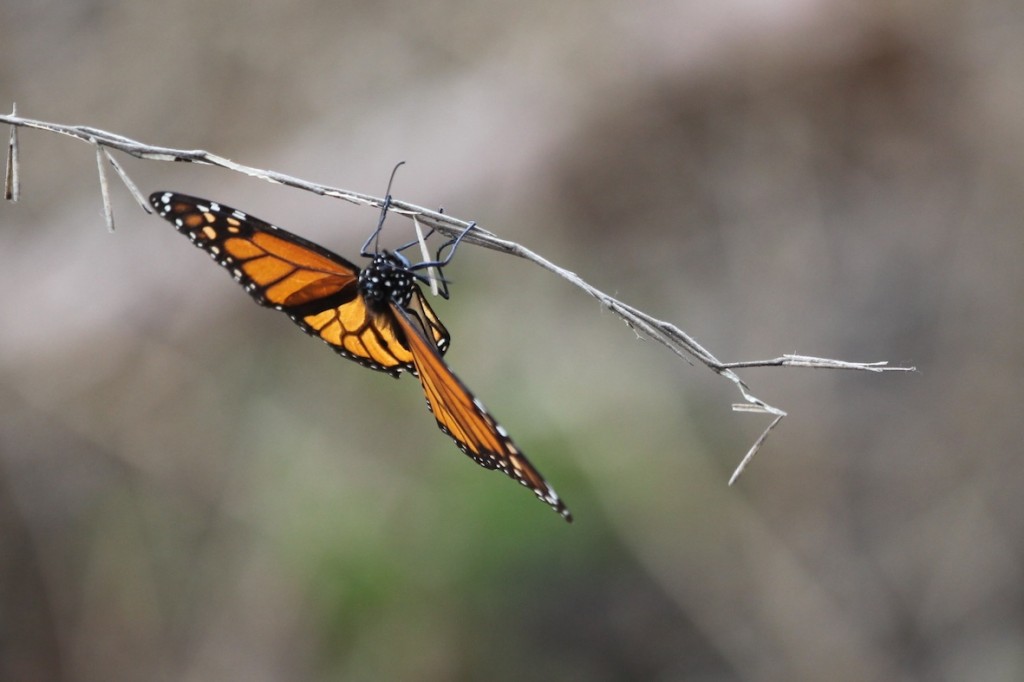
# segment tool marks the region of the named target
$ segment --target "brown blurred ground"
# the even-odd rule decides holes
[[[531,3],[133,2],[42,3],[8,0],[0,6],[0,104],[31,118],[88,124],[157,144],[210,150],[242,162],[378,195],[394,162],[405,159],[395,195],[445,210],[528,246],[638,307],[679,324],[724,360],[772,357],[789,352],[917,365],[913,376],[768,370],[744,374],[759,395],[791,413],[735,489],[724,482],[765,422],[728,410],[738,395],[706,370],[690,368],[630,331],[586,296],[528,264],[466,246],[450,269],[454,299],[436,306],[454,336],[449,360],[491,407],[575,511],[571,528],[510,482],[472,466],[434,426],[414,380],[391,381],[341,360],[247,298],[165,223],[142,213],[116,189],[117,233],[104,233],[92,150],[69,139],[22,130],[23,201],[0,206],[0,680],[381,680],[385,679],[1024,680],[1021,378],[1024,276],[1024,7],[1019,2]],[[224,201],[352,255],[374,222],[374,213],[206,168],[123,160],[142,190],[177,189]]]

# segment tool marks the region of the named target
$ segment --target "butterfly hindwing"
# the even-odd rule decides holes
[[[398,333],[391,317],[371,310],[362,297],[357,297],[343,304],[301,316],[293,316],[293,320],[309,334],[319,337],[339,353],[354,360],[369,368],[387,372],[395,376],[402,370],[414,371],[413,359],[411,353]]]

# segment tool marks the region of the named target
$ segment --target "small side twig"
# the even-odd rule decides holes
[[[745,469],[747,465],[753,457],[760,449],[769,434],[781,421],[786,414],[782,413],[777,415],[761,434],[735,469],[728,482],[729,487],[733,485]]]
[[[676,325],[656,318],[607,294],[586,282],[576,274],[551,262],[522,245],[502,239],[478,226],[465,236],[464,241],[524,259],[564,279],[596,299],[637,333],[658,341],[678,357],[692,364],[691,357],[736,385],[745,402],[732,405],[734,411],[763,413],[775,416],[748,451],[729,479],[730,486],[736,481],[769,435],[788,413],[755,396],[734,370],[759,367],[798,367],[868,371],[872,372],[915,371],[914,367],[889,366],[887,362],[855,362],[791,354],[772,359],[723,363]],[[104,210],[109,230],[114,227],[102,157],[106,155],[136,200],[146,208],[138,190],[106,150],[114,149],[140,159],[194,163],[220,167],[265,181],[288,186],[323,196],[338,198],[356,204],[380,208],[386,201],[382,198],[318,184],[273,171],[249,167],[203,150],[182,150],[150,145],[92,127],[56,124],[17,117],[16,111],[9,115],[0,115],[0,121],[12,125],[12,136],[8,151],[7,195],[17,196],[17,153],[15,128],[26,127],[69,136],[96,146]],[[470,223],[430,209],[392,199],[387,210],[412,218],[419,234],[420,223],[449,236],[455,236],[467,229]]]
[[[94,141],[100,190],[101,194],[104,215],[108,230],[111,233],[115,231],[115,225],[112,207],[109,192],[104,163],[104,151],[102,147]]]
[[[411,216],[417,237],[417,241],[420,247],[421,257],[424,262],[430,261],[431,257],[426,242],[426,238],[424,232],[416,214]],[[431,266],[427,268],[427,276],[430,282],[431,294],[436,297],[439,293],[438,276],[437,268]]]
[[[18,126],[12,124],[11,128],[5,166],[5,200],[17,202],[20,195],[18,135],[17,134]],[[12,117],[16,116],[17,112],[16,103],[12,107]]]
[[[122,181],[144,212],[152,215],[153,211],[148,202],[135,184],[108,150],[104,149],[103,151],[106,158],[118,174]]]

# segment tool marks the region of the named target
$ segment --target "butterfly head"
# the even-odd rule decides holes
[[[386,307],[389,301],[403,307],[407,306],[412,296],[415,278],[408,261],[400,254],[383,250],[373,256],[370,264],[361,270],[359,277],[359,288],[365,300],[372,306]]]

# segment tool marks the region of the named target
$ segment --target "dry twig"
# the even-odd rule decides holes
[[[557,265],[519,244],[505,240],[477,226],[466,237],[464,241],[525,259],[570,282],[596,299],[605,307],[624,320],[630,328],[657,341],[688,363],[692,357],[736,385],[745,402],[732,405],[735,411],[766,413],[775,416],[749,450],[730,478],[729,484],[734,483],[770,433],[788,413],[756,397],[733,370],[756,367],[798,367],[871,371],[915,371],[914,367],[889,366],[887,362],[853,362],[798,355],[785,355],[775,359],[723,363],[675,325],[655,318],[597,289],[572,272]],[[104,211],[109,229],[113,230],[114,225],[103,161],[104,154],[143,209],[150,212],[138,190],[107,150],[113,149],[141,159],[195,163],[219,167],[267,181],[362,205],[380,207],[384,204],[382,198],[318,184],[273,171],[249,167],[203,150],[182,150],[149,145],[112,133],[85,126],[57,124],[18,117],[15,110],[11,115],[0,115],[0,122],[12,125],[11,141],[8,152],[6,193],[7,199],[16,200],[18,187],[17,127],[32,128],[69,136],[94,145],[96,149]],[[388,210],[413,218],[418,229],[420,223],[453,237],[465,230],[470,223],[430,209],[392,199]]]

